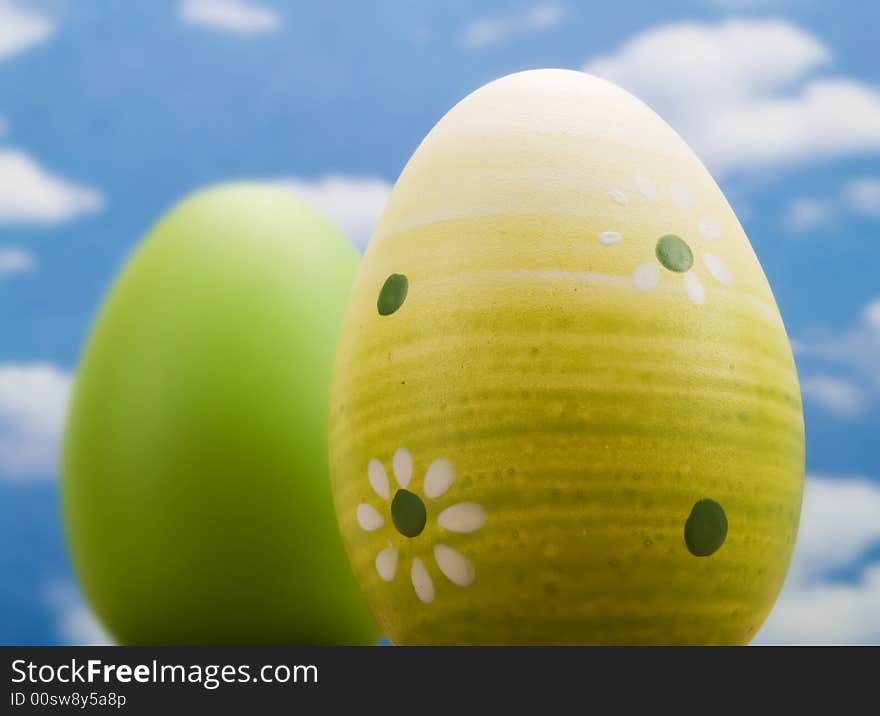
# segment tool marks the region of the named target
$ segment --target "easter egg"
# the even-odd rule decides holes
[[[314,210],[282,189],[256,184],[233,184],[200,192],[177,206],[155,226],[130,260],[101,308],[79,368],[66,431],[63,461],[63,505],[74,566],[90,606],[114,638],[124,644],[372,644],[381,636],[353,578],[342,546],[333,509],[327,465],[327,406],[334,350],[347,296],[359,261],[356,251]]]
[[[344,318],[331,387],[330,470],[338,519],[352,567],[384,632],[397,644],[743,644],[753,638],[775,601],[787,570],[798,527],[804,468],[803,410],[791,350],[774,297],[742,227],[712,177],[684,141],[646,105],[611,83],[574,71],[542,70],[514,74],[482,87],[455,106],[428,134],[401,173],[361,264]]]

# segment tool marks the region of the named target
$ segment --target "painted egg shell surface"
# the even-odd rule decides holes
[[[599,643],[741,644],[750,641],[766,617],[782,584],[796,538],[803,482],[804,442],[800,394],[789,343],[770,288],[741,226],[714,180],[678,135],[644,104],[614,85],[576,71],[540,70],[507,76],[469,95],[438,123],[413,155],[396,185],[357,275],[337,351],[330,410],[331,476],[337,513],[350,561],[380,625],[394,643]]]
[[[203,191],[182,202],[156,225],[127,265],[106,300],[91,335],[79,369],[67,429],[63,465],[63,499],[68,537],[76,570],[90,604],[115,639],[124,644],[372,644],[380,635],[351,573],[335,522],[327,465],[327,409],[334,347],[358,257],[352,246],[312,208],[282,189],[256,184],[232,184]]]

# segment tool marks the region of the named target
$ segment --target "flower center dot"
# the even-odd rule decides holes
[[[659,238],[657,242],[655,251],[657,258],[664,267],[671,271],[683,273],[689,270],[693,264],[693,255],[691,250],[687,243],[677,235],[669,234]]]
[[[410,538],[415,537],[423,531],[426,523],[426,508],[419,496],[405,489],[397,489],[391,505],[391,514],[394,525],[401,534]]]

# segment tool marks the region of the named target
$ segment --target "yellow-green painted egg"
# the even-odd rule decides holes
[[[356,277],[337,351],[330,409],[331,475],[339,523],[352,567],[379,623],[393,643],[598,643],[743,644],[752,639],[770,610],[784,579],[797,533],[804,469],[803,419],[797,377],[783,323],[763,271],[730,205],[691,148],[646,105],[612,84],[578,72],[542,69],[508,76],[479,89],[454,107],[428,134],[399,178]]]

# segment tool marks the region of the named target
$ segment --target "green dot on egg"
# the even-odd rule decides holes
[[[695,503],[685,524],[684,535],[686,544],[690,552],[696,556],[709,556],[719,549],[727,538],[728,524],[725,512],[719,503],[710,499],[702,499]]]
[[[408,280],[405,275],[396,273],[390,275],[386,280],[380,291],[377,301],[377,308],[380,315],[389,315],[397,311],[404,302],[408,292]]]
[[[661,264],[666,268],[671,271],[682,273],[687,271],[693,266],[693,255],[691,250],[687,243],[677,235],[672,234],[668,234],[659,238],[656,245],[656,255]]]
[[[407,489],[398,489],[392,501],[391,512],[393,522],[398,531],[406,537],[415,537],[423,531],[426,523],[426,508],[420,497]]]

